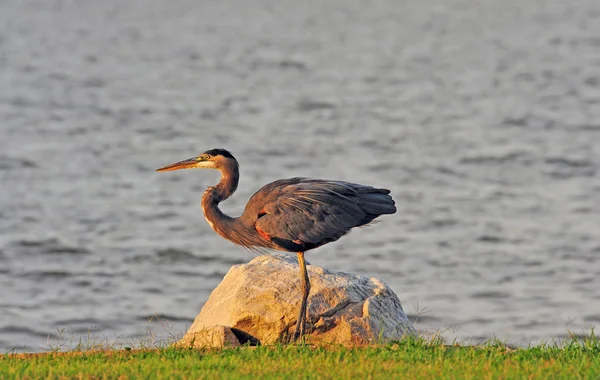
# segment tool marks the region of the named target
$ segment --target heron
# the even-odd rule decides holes
[[[252,249],[273,249],[297,254],[302,288],[302,297],[293,337],[295,342],[306,333],[307,307],[310,285],[304,254],[308,251],[339,239],[355,227],[367,225],[380,215],[396,213],[395,203],[390,194],[391,190],[342,181],[299,177],[277,180],[266,185],[256,192],[249,200],[241,216],[231,217],[223,213],[219,208],[219,203],[229,198],[237,189],[240,176],[238,162],[230,152],[224,149],[211,149],[195,157],[180,161],[155,170],[159,172],[195,168],[217,169],[221,172],[220,182],[214,186],[209,186],[202,196],[201,205],[206,220],[213,230],[224,238],[236,244]]]

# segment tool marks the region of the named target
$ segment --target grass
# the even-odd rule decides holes
[[[284,379],[293,378],[316,379],[420,378],[463,379],[499,379],[528,378],[600,379],[600,339],[592,332],[589,337],[582,339],[572,338],[560,344],[546,344],[515,350],[496,340],[477,346],[446,345],[439,339],[410,338],[393,344],[348,348],[334,346],[318,348],[304,345],[245,347],[215,350],[207,349],[201,350],[182,348],[127,349],[98,351],[94,349],[65,352],[53,352],[38,354],[9,354],[0,356],[0,379],[35,379],[39,378],[78,379],[155,379],[159,378],[180,379],[208,379],[221,378],[244,379]]]

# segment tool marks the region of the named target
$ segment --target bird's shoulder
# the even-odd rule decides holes
[[[266,213],[271,214],[278,214],[282,212],[288,212],[292,211],[301,212],[307,211],[320,204],[325,205],[331,204],[333,198],[344,199],[348,199],[358,194],[361,188],[366,186],[342,181],[310,178],[304,177],[293,177],[295,178],[282,179],[272,182],[264,186],[251,197],[246,206],[244,213],[246,217],[254,218]]]
[[[282,197],[299,196],[313,194],[311,195],[336,193],[339,194],[352,194],[357,192],[358,187],[363,186],[343,181],[301,177],[295,177],[293,178],[283,179],[277,180],[265,185],[251,197],[249,203],[255,202],[264,203],[280,199]]]
[[[304,177],[292,177],[294,178],[280,179],[272,182],[265,185],[252,195],[247,204],[246,209],[253,209],[258,207],[258,210],[271,203],[276,201],[282,197],[289,196],[305,184],[322,180],[317,180]]]

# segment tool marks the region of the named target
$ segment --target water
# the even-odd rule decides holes
[[[308,254],[310,262],[334,270],[382,278],[398,293],[408,314],[425,330],[443,329],[449,337],[471,342],[495,336],[517,344],[564,338],[570,330],[581,334],[600,322],[600,5],[596,0],[576,2],[522,1],[487,2],[438,0],[394,2],[329,1],[309,6],[297,2],[97,1],[13,1],[0,2],[0,349],[37,351],[61,340],[61,332],[77,339],[90,334],[110,340],[145,336],[152,315],[164,322],[150,326],[160,335],[165,328],[182,334],[231,265],[249,261],[253,256],[217,236],[205,222],[198,203],[201,192],[219,179],[216,173],[196,172],[153,173],[153,169],[215,147],[229,148],[241,162],[242,177],[238,192],[222,209],[237,216],[253,192],[271,180],[299,175],[348,180],[392,189],[399,213]]]

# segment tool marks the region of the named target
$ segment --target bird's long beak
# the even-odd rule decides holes
[[[198,158],[192,158],[177,162],[158,169],[155,170],[158,172],[171,171],[176,170],[199,167],[198,166],[198,162],[199,162]]]

